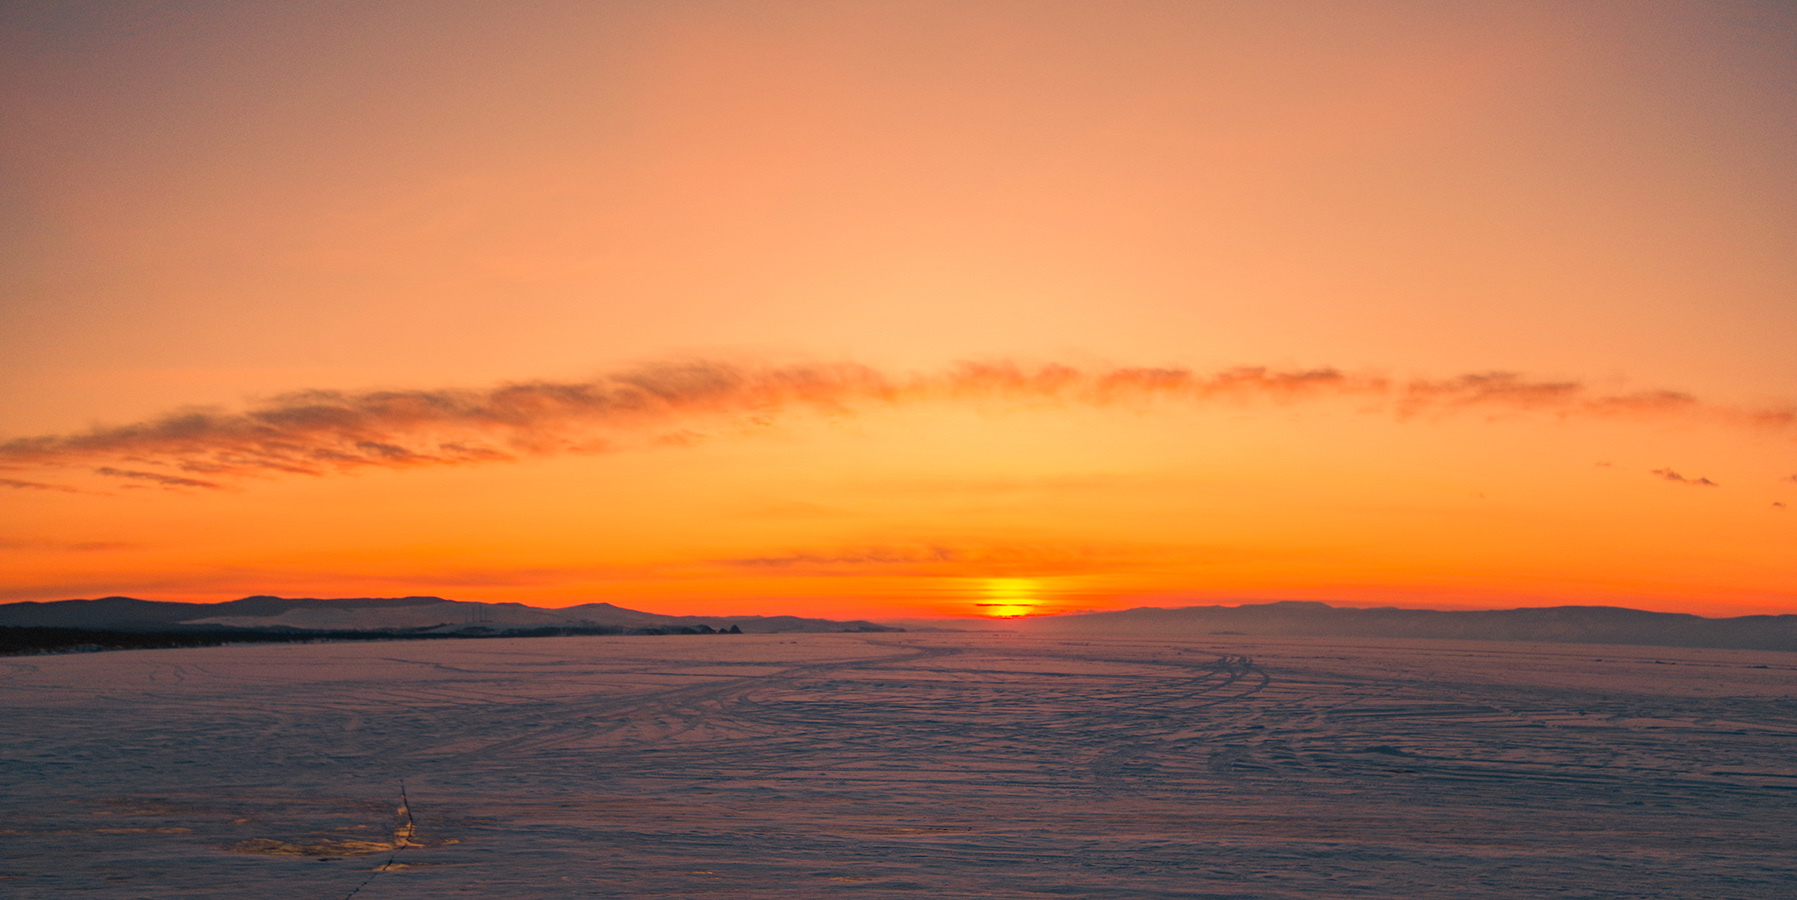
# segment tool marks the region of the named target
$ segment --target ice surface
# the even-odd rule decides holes
[[[0,896],[35,897],[727,897],[1790,898],[1797,883],[1797,655],[1609,646],[1234,638],[1158,641],[995,634],[902,634],[569,638],[222,647],[0,659]]]

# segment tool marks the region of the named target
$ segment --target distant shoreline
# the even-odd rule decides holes
[[[166,649],[253,644],[320,643],[390,641],[455,640],[573,636],[620,636],[725,635],[741,634],[740,630],[703,630],[681,626],[664,628],[550,627],[529,629],[444,632],[330,631],[283,632],[218,629],[167,631],[127,631],[42,627],[20,627],[0,626],[0,656],[23,656],[150,649]]]

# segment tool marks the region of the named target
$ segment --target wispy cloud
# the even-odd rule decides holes
[[[801,551],[773,555],[713,560],[714,564],[764,573],[786,573],[812,575],[853,574],[916,574],[951,575],[963,573],[985,577],[1008,575],[1045,576],[1120,571],[1172,562],[1195,563],[1242,559],[1250,551],[1231,546],[1158,545],[1150,543],[1035,541],[996,540],[968,537]]]
[[[96,474],[116,478],[141,480],[172,488],[194,488],[217,489],[223,488],[219,484],[202,480],[151,472],[118,469],[110,467],[99,467],[93,470]]]
[[[799,553],[780,556],[719,560],[724,564],[738,567],[775,569],[850,566],[854,567],[904,565],[957,562],[969,558],[964,551],[942,546],[929,546],[917,548],[902,548],[882,547],[831,553]]]
[[[27,490],[39,490],[72,493],[86,493],[79,489],[71,486],[36,482],[9,478],[0,478],[0,487]]]
[[[1650,470],[1651,474],[1668,481],[1706,487],[1719,487],[1718,483],[1706,477],[1688,478],[1669,468]]]
[[[352,392],[306,391],[282,395],[239,411],[190,408],[144,421],[74,433],[22,437],[0,442],[0,466],[89,466],[102,475],[146,481],[177,488],[218,488],[208,477],[285,473],[319,475],[363,469],[482,464],[535,456],[603,451],[637,438],[650,445],[688,444],[699,436],[688,427],[705,418],[760,424],[799,410],[838,415],[875,407],[926,402],[991,402],[1098,406],[1176,403],[1296,403],[1335,398],[1354,399],[1365,409],[1405,418],[1473,413],[1595,417],[1703,415],[1758,427],[1788,428],[1797,422],[1789,410],[1738,411],[1708,405],[1675,390],[1606,394],[1580,382],[1531,380],[1513,373],[1472,373],[1444,379],[1400,379],[1328,368],[1283,370],[1243,366],[1209,373],[1174,367],[1080,367],[997,362],[960,364],[934,373],[894,375],[855,363],[761,366],[700,361],[639,367],[584,381],[530,381],[487,388]],[[10,480],[5,487],[36,487],[38,482]]]
[[[0,537],[0,551],[19,550],[41,551],[45,550],[82,553],[111,551],[134,548],[140,545],[116,541],[66,541],[37,538],[16,538]]]

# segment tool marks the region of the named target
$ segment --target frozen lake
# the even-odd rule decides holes
[[[1797,877],[1797,655],[1609,646],[1211,638],[1185,642],[990,634],[904,634],[576,638],[227,647],[0,659],[0,894],[10,897],[700,897],[1513,898],[1517,897],[1790,898]]]

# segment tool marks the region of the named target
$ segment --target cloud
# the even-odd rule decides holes
[[[110,467],[100,467],[93,470],[97,474],[118,478],[146,480],[169,488],[193,488],[220,489],[223,487],[216,483],[195,479],[150,472],[117,469]]]
[[[44,550],[86,553],[133,549],[140,545],[115,541],[65,541],[35,538],[14,538],[0,537],[0,551],[23,550],[40,551]]]
[[[90,461],[139,461],[199,474],[291,473],[315,475],[370,467],[389,468],[498,462],[525,456],[606,449],[604,429],[620,430],[664,423],[679,416],[772,413],[796,406],[827,408],[889,396],[895,388],[865,367],[841,366],[754,369],[701,363],[643,368],[587,382],[508,384],[485,390],[460,389],[362,392],[310,391],[283,395],[242,412],[192,408],[147,421],[71,434],[20,438],[0,443],[0,463],[56,465]]]
[[[1709,487],[1719,487],[1719,484],[1705,477],[1690,479],[1669,468],[1650,470],[1650,474],[1657,476],[1665,480],[1680,483]]]
[[[72,493],[86,493],[80,489],[69,486],[28,481],[8,478],[0,478],[0,487],[29,490],[42,490]]]
[[[883,566],[957,562],[968,558],[965,552],[942,546],[929,546],[920,548],[874,548],[862,550],[822,554],[804,553],[773,557],[760,557],[720,560],[725,565],[749,568],[808,568],[846,566]]]
[[[765,366],[699,361],[644,366],[582,381],[527,381],[485,388],[350,392],[315,390],[280,395],[238,411],[210,408],[184,409],[156,418],[76,433],[22,437],[0,442],[0,468],[88,466],[107,476],[151,481],[169,487],[218,488],[218,483],[187,476],[320,475],[358,470],[487,464],[546,455],[604,452],[635,441],[646,446],[678,446],[700,440],[699,420],[760,426],[797,411],[839,416],[870,408],[919,403],[994,403],[1140,407],[1153,404],[1291,404],[1343,397],[1399,418],[1455,415],[1473,412],[1590,417],[1700,415],[1766,429],[1797,425],[1797,414],[1781,410],[1746,412],[1711,406],[1676,391],[1602,393],[1576,381],[1543,381],[1503,372],[1471,373],[1444,379],[1400,379],[1328,368],[1282,370],[1255,366],[1203,372],[1177,367],[1083,367],[996,362],[964,363],[931,373],[892,374],[854,363]]]
[[[972,538],[934,540],[821,550],[803,550],[777,555],[712,560],[717,565],[771,574],[776,572],[811,575],[882,574],[964,575],[968,577],[1021,576],[1047,576],[1122,571],[1174,561],[1184,563],[1238,559],[1246,552],[1239,548],[1158,545],[1150,543],[1107,543],[1044,541],[994,541]]]

